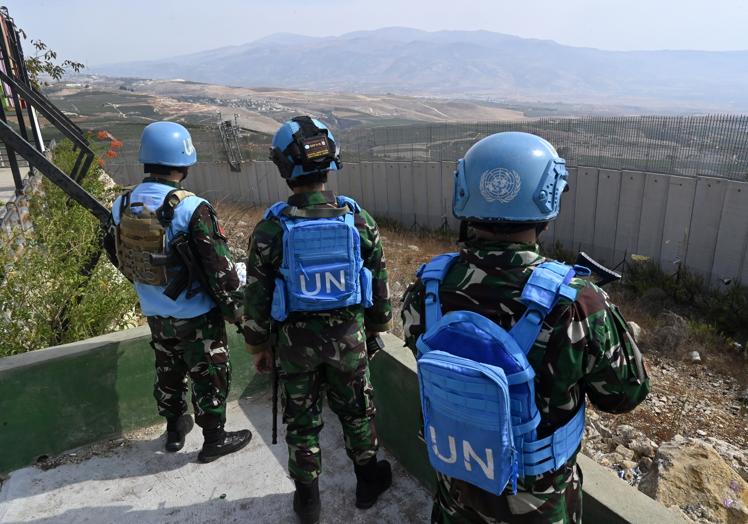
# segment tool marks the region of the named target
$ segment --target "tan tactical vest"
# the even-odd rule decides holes
[[[120,222],[117,227],[116,248],[120,271],[130,280],[157,286],[165,286],[168,281],[168,266],[165,262],[167,254],[167,240],[166,231],[173,216],[173,210],[181,201],[194,194],[185,190],[175,190],[168,194],[160,208],[154,212],[145,209],[139,214],[134,214],[133,209],[144,206],[142,202],[130,202],[130,191],[122,196],[120,211]]]

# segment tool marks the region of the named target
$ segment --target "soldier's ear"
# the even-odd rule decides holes
[[[539,223],[535,226],[536,238],[536,239],[540,237],[542,233],[543,233],[548,230],[550,224],[550,221],[549,221]]]

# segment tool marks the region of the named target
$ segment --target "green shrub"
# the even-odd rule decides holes
[[[109,262],[105,254],[100,253],[100,224],[89,212],[71,200],[55,185],[44,178],[42,184],[43,192],[31,198],[30,212],[34,230],[24,234],[16,233],[16,238],[5,239],[0,261],[0,297],[0,357],[75,341],[117,330],[132,324],[136,316],[137,299],[132,287]],[[100,179],[100,167],[91,167],[83,183],[84,188],[101,201],[111,201],[114,189],[107,189]],[[55,149],[55,163],[69,174],[77,155],[69,142],[63,142]],[[17,254],[9,247],[21,244]]]
[[[646,296],[652,289],[661,289],[666,297],[693,320],[691,327],[701,326],[702,335],[713,335],[718,332],[727,337],[744,340],[748,335],[748,289],[734,284],[729,284],[727,288],[717,289],[708,285],[705,279],[682,268],[676,274],[668,275],[651,259],[627,262],[623,284],[638,296]]]

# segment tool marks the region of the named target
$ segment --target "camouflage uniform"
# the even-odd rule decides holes
[[[380,332],[389,329],[391,314],[385,260],[376,221],[362,209],[355,217],[355,224],[360,234],[363,265],[372,271],[374,306],[366,310],[360,305],[323,312],[291,313],[286,321],[273,327],[277,362],[280,368],[284,421],[287,425],[286,440],[289,450],[289,472],[294,481],[309,482],[318,477],[321,470],[321,452],[319,446],[319,433],[322,428],[322,394],[326,390],[329,404],[342,423],[347,454],[356,464],[363,465],[377,454],[378,440],[373,419],[375,414],[365,342],[367,332]],[[248,254],[244,333],[250,352],[258,353],[271,348],[271,309],[274,281],[278,277],[283,255],[282,244],[283,230],[279,220],[273,217],[258,223],[252,235]],[[288,200],[289,205],[313,213],[315,209],[337,206],[335,197],[331,191],[294,194]]]
[[[242,317],[242,288],[222,228],[212,207],[205,202],[196,208],[189,226],[191,244],[210,289],[208,292],[217,304],[216,308],[206,314],[188,319],[154,316],[148,318],[156,360],[156,376],[154,391],[159,414],[168,418],[177,417],[186,412],[187,375],[192,381],[192,400],[196,423],[204,428],[222,427],[225,422],[226,400],[230,385],[231,375],[225,321],[239,324]],[[146,177],[143,182],[154,182],[179,188],[181,184],[154,177]],[[113,246],[113,239],[105,239],[105,246]]]
[[[180,319],[161,317],[149,317],[148,322],[152,335],[151,346],[155,349],[156,363],[156,380],[154,386],[154,395],[157,400],[159,415],[169,418],[175,418],[186,412],[187,376],[192,380],[192,401],[197,425],[208,428],[222,426],[225,421],[225,404],[230,385],[231,373],[224,321],[217,308],[207,314],[191,319]]]
[[[588,396],[593,405],[606,412],[617,413],[629,411],[642,401],[649,391],[649,382],[640,353],[621,314],[600,288],[582,279],[574,279],[571,285],[580,291],[574,304],[563,298],[545,320],[540,336],[527,357],[536,373],[535,382],[536,403],[542,415],[537,438],[544,438],[571,419]],[[518,495],[511,495],[511,490],[498,497],[459,480],[439,475],[431,521],[442,523],[577,523],[582,521],[582,475],[575,456],[561,469],[538,476],[528,476],[520,480]],[[521,316],[526,308],[518,299],[532,269],[544,261],[536,244],[515,244],[497,241],[488,233],[469,227],[458,260],[450,270],[441,288],[440,295],[443,311],[468,310],[480,313],[508,330]],[[424,288],[419,280],[406,291],[402,313],[406,344],[415,354],[417,338],[424,332]]]

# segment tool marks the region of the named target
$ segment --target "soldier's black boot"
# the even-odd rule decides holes
[[[392,478],[390,463],[386,460],[378,461],[375,455],[366,465],[360,465],[354,464],[354,470],[357,478],[356,497],[356,507],[360,509],[367,509],[374,505],[380,495],[391,486]]]
[[[204,429],[203,432],[205,439],[203,446],[198,455],[198,461],[204,463],[211,462],[223,456],[239,450],[245,447],[250,441],[252,437],[252,433],[248,430],[242,430],[234,432],[227,432],[221,427],[218,428]]]
[[[184,414],[178,417],[173,417],[167,418],[166,439],[165,450],[171,452],[177,452],[183,448],[185,441],[185,437],[192,429],[194,425],[192,417],[188,414]]]
[[[303,483],[295,480],[296,490],[293,501],[293,507],[294,511],[298,516],[302,524],[319,524],[320,509],[321,505],[317,478],[310,483]]]

